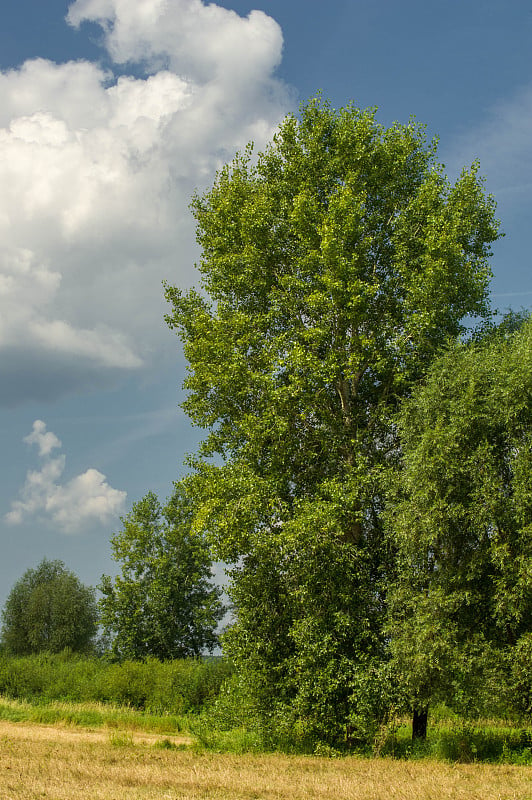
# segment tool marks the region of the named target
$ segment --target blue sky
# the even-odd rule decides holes
[[[43,557],[60,558],[86,582],[95,585],[103,572],[113,572],[108,538],[119,526],[118,517],[150,489],[165,497],[200,436],[179,409],[184,366],[177,338],[165,327],[161,280],[189,287],[196,279],[193,265],[198,255],[188,203],[193,189],[209,187],[216,169],[251,139],[264,146],[282,117],[319,90],[335,105],[379,106],[378,118],[385,124],[415,116],[440,138],[439,155],[451,177],[477,157],[488,188],[495,195],[505,237],[493,249],[493,305],[502,309],[532,305],[529,233],[532,204],[532,5],[518,0],[471,2],[416,0],[292,0],[250,3],[236,0],[209,6],[199,0],[20,0],[5,7],[0,38],[0,407],[2,442],[0,605],[17,577]]]

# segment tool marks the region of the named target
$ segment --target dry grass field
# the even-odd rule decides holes
[[[357,758],[331,759],[274,755],[224,755],[197,751],[186,736],[179,735],[162,738],[160,734],[103,729],[91,730],[58,725],[46,726],[27,723],[0,722],[0,800],[144,800],[468,800],[532,800],[532,767],[481,765],[455,765],[427,761],[411,762]]]

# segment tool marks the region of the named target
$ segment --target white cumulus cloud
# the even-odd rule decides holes
[[[275,21],[260,11],[244,17],[224,8],[196,0],[78,0],[69,7],[68,23],[79,27],[86,21],[102,25],[105,46],[115,63],[131,63],[131,74],[116,77],[96,64],[85,62],[56,63],[38,58],[0,74],[0,368],[5,379],[0,383],[0,404],[16,404],[24,400],[52,399],[67,391],[81,391],[112,380],[128,371],[151,367],[155,354],[175,349],[176,343],[165,328],[161,280],[189,285],[195,281],[193,265],[197,258],[193,222],[188,206],[192,192],[210,184],[217,169],[252,138],[260,148],[269,138],[290,104],[289,92],[273,75],[282,53],[282,32]],[[134,64],[143,63],[143,78]]]
[[[36,517],[57,527],[65,533],[73,533],[96,523],[105,524],[124,512],[127,493],[111,487],[102,473],[92,468],[64,483],[60,483],[65,469],[66,459],[64,453],[52,458],[51,451],[61,446],[61,441],[53,432],[47,431],[45,423],[41,420],[35,420],[32,432],[24,438],[25,443],[37,445],[43,464],[39,470],[28,471],[25,482],[19,493],[19,498],[12,502],[11,509],[5,516],[6,521],[11,525],[21,524],[25,519]]]

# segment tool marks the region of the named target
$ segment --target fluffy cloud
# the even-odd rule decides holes
[[[213,81],[223,82],[230,88],[254,92],[254,85],[268,80],[270,73],[281,59],[282,35],[278,24],[263,12],[254,10],[244,19],[232,11],[220,7],[213,3],[205,4],[199,0],[140,0],[76,0],[70,8],[67,18],[71,25],[78,26],[84,21],[98,22],[104,28],[106,48],[115,62],[119,63],[144,61],[152,67],[167,65],[175,72],[188,75],[195,83],[203,84]]]
[[[268,140],[289,104],[287,90],[272,76],[282,52],[282,34],[276,22],[259,11],[246,17],[200,0],[77,0],[70,8],[67,22],[78,27],[85,21],[101,24],[106,48],[114,62],[143,62],[146,77],[123,75],[117,79],[93,63],[81,62],[58,64],[38,58],[0,75],[0,365],[5,378],[0,393],[0,403],[48,399],[70,390],[80,391],[116,378],[119,374],[151,365],[154,354],[176,346],[164,327],[161,279],[188,285],[194,282],[193,263],[197,258],[192,219],[187,207],[192,191],[211,182],[216,169],[252,138],[260,147]]]
[[[126,492],[114,489],[108,483],[105,475],[92,468],[63,484],[59,483],[65,470],[66,459],[64,454],[51,458],[51,451],[62,446],[61,442],[55,434],[46,430],[46,424],[41,420],[36,420],[33,424],[33,431],[23,440],[29,444],[35,444],[39,449],[39,456],[44,460],[40,470],[28,471],[25,483],[20,492],[20,497],[11,504],[11,511],[4,517],[8,523],[14,525],[19,524],[29,517],[37,516],[43,520],[56,526],[65,533],[72,533],[94,523],[106,524],[113,518],[123,513],[125,506]]]

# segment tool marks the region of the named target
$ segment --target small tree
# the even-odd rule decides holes
[[[122,572],[114,579],[103,575],[100,587],[103,597],[100,602],[101,617],[105,632],[112,638],[112,651],[116,657],[138,659],[154,656],[162,660],[199,655],[206,650],[211,652],[217,644],[216,627],[224,612],[220,599],[221,590],[211,583],[212,563],[207,545],[203,537],[190,531],[192,511],[190,501],[178,484],[174,493],[165,506],[161,506],[156,496],[150,492],[140,501],[134,504],[131,513],[123,519],[123,530],[111,538],[114,558],[122,564]]]
[[[2,614],[2,644],[7,654],[22,655],[43,652],[57,653],[67,648],[77,652],[84,652],[90,650],[97,628],[98,615],[94,590],[82,584],[74,573],[66,569],[63,561],[43,559],[36,568],[27,570],[11,590]]]

